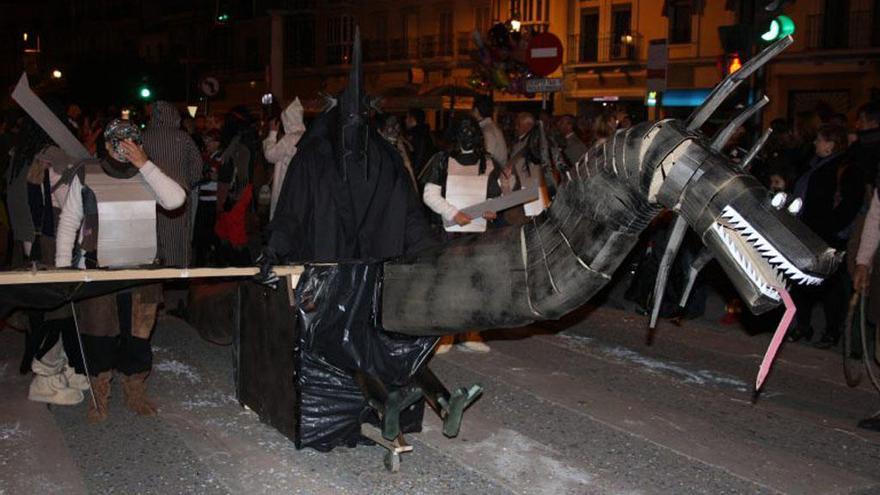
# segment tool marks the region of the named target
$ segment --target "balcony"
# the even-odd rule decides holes
[[[640,33],[631,33],[619,36],[608,35],[597,37],[584,37],[578,34],[569,35],[567,63],[572,64],[617,63],[633,62],[639,60],[643,38]]]
[[[470,58],[470,52],[476,48],[469,32],[462,32],[455,35],[428,35],[410,38],[374,39],[363,40],[363,54],[365,62],[390,62],[424,60],[457,60]],[[348,59],[335,47],[328,47],[328,65],[346,64]]]
[[[868,11],[854,11],[850,13],[848,26],[840,26],[826,25],[827,20],[825,14],[810,15],[807,19],[807,46],[809,50],[825,50],[858,49],[880,47],[880,36],[874,26],[874,12]]]

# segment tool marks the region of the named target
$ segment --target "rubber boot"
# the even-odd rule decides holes
[[[75,389],[69,388],[62,374],[56,374],[47,376],[36,374],[30,384],[28,397],[31,401],[48,403],[59,405],[74,405],[80,403],[84,397],[82,391]]]
[[[462,387],[457,389],[452,392],[448,400],[443,397],[438,399],[444,413],[442,418],[443,422],[443,434],[450,438],[456,437],[460,430],[462,418],[464,410],[472,404],[482,394],[482,387],[476,384],[468,388]]]
[[[382,405],[382,436],[387,440],[392,441],[400,435],[400,415],[404,410],[412,405],[421,398],[422,394],[421,390],[415,386],[402,387],[404,388],[391,391]]]
[[[108,413],[108,406],[112,376],[112,372],[105,371],[92,378],[91,383],[91,387],[94,400],[89,401],[89,406],[87,416],[89,423],[98,423],[107,419]]]
[[[87,391],[90,387],[88,377],[83,374],[76,373],[75,369],[69,366],[64,366],[63,375],[67,382],[68,387],[74,389],[82,391]]]
[[[132,375],[125,375],[123,378],[123,388],[125,404],[132,411],[141,416],[151,416],[157,414],[157,409],[148,399],[146,395],[146,386],[145,382],[150,372],[143,372]]]
[[[80,403],[84,398],[81,390],[69,387],[66,377],[63,373],[66,364],[66,360],[59,341],[40,359],[33,358],[31,365],[31,369],[35,375],[29,387],[29,400],[60,405],[74,405]]]

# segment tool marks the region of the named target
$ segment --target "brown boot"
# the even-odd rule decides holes
[[[89,400],[89,404],[87,416],[90,423],[97,423],[106,420],[108,413],[108,404],[110,393],[112,375],[112,371],[101,372],[98,376],[91,378],[91,390],[95,400]]]
[[[143,372],[133,375],[127,375],[123,377],[123,388],[125,403],[127,407],[138,415],[149,416],[157,414],[157,409],[148,399],[146,395],[146,386],[145,381],[150,372]]]

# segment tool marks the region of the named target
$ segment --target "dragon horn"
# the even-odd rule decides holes
[[[750,169],[751,163],[766,143],[773,131],[773,128],[767,128],[758,140],[747,153],[740,166],[743,170],[747,171]]]
[[[733,135],[736,130],[769,102],[768,96],[762,96],[762,98],[741,112],[734,118],[722,129],[715,136],[711,145],[711,148],[716,151],[721,151]]]
[[[684,218],[679,215],[675,221],[662,258],[659,266],[657,278],[655,282],[653,308],[652,310],[649,329],[655,329],[670,269],[684,238],[688,225]]]
[[[746,79],[761,67],[792,44],[794,39],[790,36],[786,36],[772,44],[746,63],[742,68],[729,75],[714,89],[703,103],[696,109],[687,121],[687,130],[692,131],[699,129],[736,88]]]

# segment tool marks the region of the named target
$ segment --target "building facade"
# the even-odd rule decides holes
[[[128,62],[133,80],[115,83],[133,94],[136,84],[153,84],[157,97],[191,103],[205,101],[198,84],[204,77],[216,77],[223,89],[209,101],[216,110],[243,103],[258,109],[261,95],[274,90],[286,102],[298,95],[313,113],[322,106],[320,95],[335,93],[344,85],[356,26],[361,27],[368,92],[382,97],[385,108],[396,112],[414,106],[426,109],[433,124],[440,124],[452,109],[469,109],[474,91],[468,83],[473,71],[474,30],[485,34],[494,23],[517,19],[525,29],[554,32],[563,41],[564,63],[551,77],[563,78],[563,91],[553,95],[550,102],[556,113],[578,113],[601,104],[621,106],[637,116],[649,116],[646,107],[648,49],[653,40],[667,40],[668,51],[667,88],[671,91],[704,91],[721,81],[725,52],[718,28],[741,22],[743,0],[191,0],[69,0],[63,9],[42,9],[42,13],[16,3],[0,21],[9,40],[0,56],[5,59],[3,81],[11,85],[23,67],[37,79],[56,68],[75,67],[88,60],[91,68],[121,67]],[[765,118],[788,117],[817,106],[851,114],[880,88],[880,0],[797,0],[784,8],[796,25],[795,44],[767,68],[765,89],[771,99]],[[540,109],[541,99],[495,93],[496,102],[509,109]],[[19,58],[23,30],[41,35],[42,53]]]

